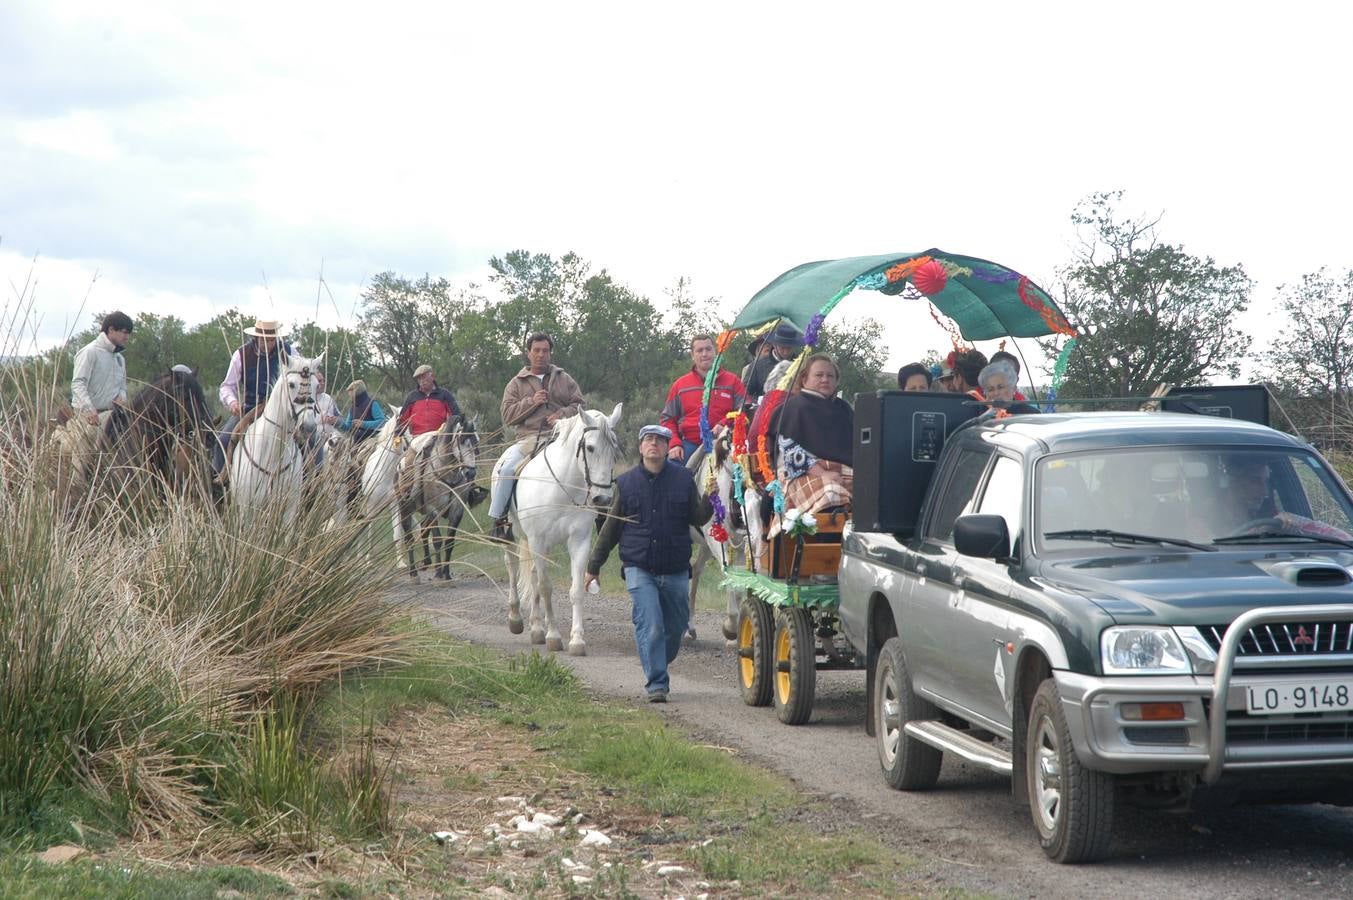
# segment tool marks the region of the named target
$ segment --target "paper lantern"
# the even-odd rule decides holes
[[[947,273],[943,264],[936,260],[930,260],[917,268],[912,274],[910,279],[913,286],[925,296],[934,296],[943,291],[947,282]]]

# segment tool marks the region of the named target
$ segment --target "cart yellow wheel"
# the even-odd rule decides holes
[[[784,724],[797,725],[805,723],[810,717],[814,700],[816,671],[814,627],[811,616],[803,607],[782,608],[776,624],[773,661],[775,673],[774,686],[774,703],[778,717]]]
[[[738,679],[743,702],[751,706],[765,706],[770,704],[772,689],[772,667],[773,613],[768,603],[750,594],[741,604],[737,634],[738,654]]]

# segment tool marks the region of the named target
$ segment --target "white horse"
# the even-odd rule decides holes
[[[364,464],[361,482],[361,497],[360,514],[363,519],[371,519],[380,513],[393,508],[395,497],[395,479],[403,448],[403,438],[397,438],[399,407],[392,407],[389,416],[376,435],[366,440],[372,446]]]
[[[294,517],[299,507],[303,480],[303,454],[319,424],[319,417],[315,407],[318,368],[323,358],[322,352],[318,358],[310,359],[294,355],[285,358],[285,370],[275,383],[261,412],[248,427],[232,451],[229,485],[232,502],[241,508],[256,508],[272,502],[283,502],[286,518]]]
[[[557,421],[551,443],[519,468],[515,496],[510,512],[517,539],[517,553],[505,552],[508,573],[509,601],[508,628],[514,634],[522,633],[521,600],[524,593],[528,601],[531,642],[546,644],[548,650],[563,650],[562,640],[554,620],[548,554],[559,542],[567,543],[571,566],[572,623],[568,650],[571,655],[586,655],[582,606],[584,576],[595,518],[610,507],[614,490],[614,468],[620,447],[615,432],[623,407],[618,403],[609,417],[594,409]]]
[[[741,519],[741,509],[736,509],[733,488],[733,461],[728,437],[725,433],[714,441],[714,453],[703,456],[694,474],[697,486],[703,494],[710,477],[710,469],[714,471],[714,487],[727,513],[727,519],[722,523],[728,534],[728,541],[720,542],[710,533],[715,522],[713,517],[704,527],[691,529],[695,553],[691,568],[689,599],[690,624],[686,636],[688,640],[695,641],[696,631],[694,626],[698,586],[705,566],[712,560],[716,563],[719,575],[738,553],[745,555],[748,551],[747,532],[734,518]],[[721,626],[722,633],[729,642],[736,640],[740,601],[739,591],[728,589],[726,617]]]

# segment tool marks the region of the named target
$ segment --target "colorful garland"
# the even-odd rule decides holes
[[[1071,338],[1063,347],[1055,363],[1051,382],[1046,402],[1048,412],[1056,412],[1055,402],[1065,377],[1066,372],[1071,354],[1076,344],[1076,338]]]
[[[1074,338],[1077,334],[1064,317],[1055,310],[1044,303],[1041,298],[1033,296],[1029,288],[1030,283],[1027,276],[1020,276],[1017,287],[1017,294],[1024,305],[1039,314],[1049,329],[1056,333],[1063,334]]]

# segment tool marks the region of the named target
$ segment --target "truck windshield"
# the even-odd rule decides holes
[[[1055,550],[1093,541],[1105,542],[1087,532],[1116,532],[1196,544],[1294,541],[1342,543],[1353,541],[1353,503],[1313,453],[1303,450],[1171,447],[1146,449],[1119,448],[1049,457],[1039,462],[1035,475],[1035,527],[1044,549]]]

